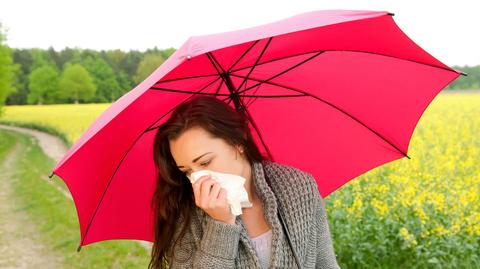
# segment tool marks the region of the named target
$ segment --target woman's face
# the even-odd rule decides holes
[[[248,163],[238,151],[240,149],[227,144],[223,139],[213,137],[204,129],[200,127],[192,127],[179,136],[176,140],[170,140],[169,143],[171,153],[176,163],[178,168],[188,176],[197,171],[205,169],[223,173],[227,173],[245,176],[247,172],[246,167]]]

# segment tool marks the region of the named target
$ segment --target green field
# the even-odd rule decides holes
[[[342,268],[480,268],[480,93],[462,94],[439,94],[424,113],[415,130],[408,152],[411,159],[403,158],[374,169],[360,176],[326,198],[328,217],[338,260]],[[80,255],[73,251],[79,240],[77,219],[72,202],[55,194],[51,187],[37,179],[40,175],[48,174],[53,165],[34,145],[29,145],[28,139],[20,135],[15,137],[29,148],[16,169],[25,169],[21,176],[24,183],[19,185],[20,178],[14,181],[15,188],[23,202],[40,226],[50,244],[63,253],[67,264],[79,264],[90,258],[92,262],[87,265],[101,263],[105,269],[117,258],[132,255],[132,261],[121,259],[126,263],[136,264],[140,268],[146,268],[147,255],[133,244],[122,242],[102,242],[82,249]],[[59,134],[71,145],[94,120],[107,108],[108,104],[87,105],[7,106],[0,122],[33,127]],[[28,163],[35,163],[38,169],[26,169]],[[2,138],[9,135],[3,132],[1,141],[11,141]],[[76,268],[98,268],[85,266]]]
[[[49,173],[54,163],[45,155],[35,141],[28,136],[0,129],[0,162],[2,162],[13,147],[15,143],[19,143],[20,149],[14,165],[11,169],[17,172],[9,178],[13,193],[9,200],[15,204],[16,210],[27,212],[36,226],[38,234],[38,240],[43,244],[47,245],[48,249],[56,256],[63,257],[64,268],[146,268],[149,261],[149,253],[136,242],[127,240],[112,240],[99,242],[83,247],[79,253],[76,250],[80,241],[80,234],[76,210],[72,201],[66,198],[63,194],[53,187],[44,179]],[[0,246],[2,246],[2,240],[0,235]],[[23,229],[19,224],[18,229]]]

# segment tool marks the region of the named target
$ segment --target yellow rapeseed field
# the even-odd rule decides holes
[[[477,264],[469,259],[479,259],[480,235],[480,93],[458,94],[441,94],[436,97],[424,113],[417,125],[411,140],[408,153],[411,159],[403,158],[376,168],[351,181],[326,198],[328,214],[336,252],[339,260],[343,265],[360,266],[379,266],[379,262],[397,267],[400,260],[405,265],[433,266],[437,264],[468,264]],[[5,114],[1,121],[36,123],[54,128],[66,134],[70,141],[75,141],[89,125],[107,108],[110,104],[89,104],[73,105],[11,106],[5,107]]]
[[[77,140],[90,124],[94,122],[97,117],[111,105],[107,103],[105,104],[69,104],[37,105],[25,105],[5,106],[5,114],[0,118],[0,122],[31,123],[53,128],[65,134],[68,139],[72,143]]]

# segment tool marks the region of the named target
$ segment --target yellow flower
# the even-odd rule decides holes
[[[449,231],[451,235],[454,235],[458,233],[461,229],[461,225],[458,223],[454,223],[451,227],[451,229]]]
[[[400,235],[404,238],[406,238],[409,234],[408,230],[406,228],[402,227],[399,232],[400,232]]]
[[[342,205],[342,201],[338,198],[336,198],[333,203],[334,207],[336,208],[340,208]]]
[[[441,226],[438,226],[432,229],[431,232],[432,234],[443,235],[447,234],[448,231],[447,231],[443,225],[439,225]]]
[[[358,194],[355,198],[353,203],[351,207],[346,209],[348,213],[353,215],[354,214],[358,214],[363,205],[363,203],[360,196]]]
[[[416,184],[412,182],[413,183],[409,185],[404,188],[404,190],[399,193],[399,195],[400,201],[403,207],[407,207],[411,205],[413,203],[416,193],[416,188],[419,186],[415,186]]]
[[[376,211],[380,216],[384,216],[388,210],[388,206],[385,202],[378,200],[374,198],[371,202]]]
[[[439,193],[434,192],[430,192],[429,195],[430,197],[429,202],[434,205],[436,209],[440,211],[444,209],[445,203],[444,195]]]
[[[421,237],[424,238],[430,235],[430,232],[427,230],[423,230],[421,233]]]
[[[422,207],[416,206],[414,209],[422,224],[425,224],[428,219],[428,218],[424,211]]]
[[[400,236],[403,238],[405,242],[408,247],[413,247],[417,245],[418,244],[414,236],[415,235],[410,234],[408,230],[404,227],[402,227],[399,231]]]

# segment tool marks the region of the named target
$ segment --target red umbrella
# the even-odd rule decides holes
[[[80,223],[81,237],[80,247],[95,242],[112,239],[132,239],[153,241],[153,213],[149,205],[155,186],[155,170],[153,160],[153,140],[158,126],[162,124],[177,105],[198,94],[214,95],[240,110],[246,112],[252,132],[263,153],[278,162],[294,166],[311,173],[317,181],[320,194],[325,197],[352,179],[378,166],[407,156],[410,139],[417,123],[428,105],[442,89],[462,73],[447,66],[423,50],[398,28],[390,12],[378,11],[326,10],[310,12],[252,28],[216,34],[191,37],[145,80],[110,106],[84,133],[55,167],[50,177],[56,174],[64,180],[73,197]]]

